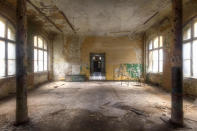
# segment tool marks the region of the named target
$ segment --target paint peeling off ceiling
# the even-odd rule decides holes
[[[66,34],[68,34],[72,32],[72,31],[66,21],[64,17],[60,12],[60,11],[51,0],[44,0],[46,1],[38,0],[30,0],[32,4],[28,2],[27,7],[28,13],[32,12],[31,14],[35,16],[35,19],[43,22],[44,24],[44,28],[49,31],[57,32],[57,33],[62,31]],[[44,16],[38,12],[38,10],[34,9],[36,8],[31,5],[33,4],[34,5],[42,12],[43,12],[45,16]],[[46,19],[47,16],[54,24],[53,24]]]
[[[152,25],[165,16],[169,12],[169,8],[172,0],[30,0],[33,4],[37,6],[43,13],[55,23],[56,27],[52,24],[29,4],[28,4],[28,10],[29,14],[34,15],[36,19],[43,22],[46,29],[53,31],[58,32],[57,27],[63,31],[66,34],[73,34],[73,31],[64,17],[61,12],[66,16],[78,34],[85,35],[97,35],[101,36],[106,35],[112,35],[112,36],[133,34],[142,32],[149,28]],[[149,21],[150,17],[152,19]],[[7,0],[12,1],[14,0]]]
[[[144,23],[152,16],[156,13],[161,11],[163,9],[170,6],[171,0],[53,0],[53,3],[68,16],[69,19],[74,26],[78,32],[79,34],[94,35],[100,35],[121,34],[126,34],[143,30]]]

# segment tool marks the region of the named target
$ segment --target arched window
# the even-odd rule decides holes
[[[16,69],[16,53],[15,34],[15,30],[13,26],[12,26],[8,20],[0,16],[0,78],[5,77],[11,76],[15,75]]]
[[[185,77],[193,77],[197,78],[197,19],[192,20],[189,24],[188,24],[184,27],[183,32],[183,72]]]
[[[48,57],[47,44],[46,40],[45,40],[40,36],[34,36],[34,72],[40,72],[47,71],[48,69]]]
[[[148,49],[149,56],[148,60],[149,58],[149,62],[148,71],[152,73],[162,73],[163,71],[163,38],[162,36],[158,36],[156,37],[150,41]]]

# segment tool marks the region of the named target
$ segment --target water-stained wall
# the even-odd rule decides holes
[[[81,45],[83,41],[83,37],[81,36],[73,35],[69,36],[59,35],[55,38],[54,43],[54,64],[53,62],[54,78],[56,80],[64,80],[66,75],[72,75],[74,71],[75,72],[77,71],[75,70],[79,70],[79,74],[80,74],[80,70],[81,60],[80,61],[81,56],[80,55],[81,49]],[[77,69],[75,68],[79,68],[79,69]]]
[[[28,28],[27,33],[28,37],[27,42],[27,61],[28,65],[27,70],[27,88],[30,89],[34,88],[37,85],[48,81],[51,79],[52,79],[50,75],[48,75],[52,73],[51,67],[52,63],[52,54],[51,56],[52,51],[51,46],[52,48],[52,44],[49,37],[49,34],[43,30],[42,25],[41,25],[32,19],[31,20],[28,16],[28,20],[27,24]],[[33,46],[33,36],[36,35],[40,35],[47,39],[48,45],[48,52],[49,56],[48,59],[49,71],[47,72],[34,73],[33,70]],[[16,77],[14,76],[8,76],[10,77],[0,78],[0,99],[7,96],[11,94],[15,94],[16,90]],[[8,4],[0,4],[0,16],[3,17],[9,21],[15,28],[16,30],[16,11],[14,7]]]
[[[173,41],[172,35],[173,37],[172,22],[172,18],[171,14],[173,13],[171,13],[169,14],[159,22],[157,23],[148,30],[146,32],[146,51],[144,59],[146,59],[146,68],[148,68],[148,44],[151,39],[158,35],[162,35],[164,39],[164,58],[163,64],[164,62],[163,69],[163,73],[156,73],[158,74],[146,72],[146,76],[147,82],[158,85],[162,86],[163,88],[167,90],[171,90],[171,60],[170,62],[171,54],[171,49]],[[197,1],[195,0],[191,0],[183,5],[183,24],[185,25],[197,16],[197,10],[196,12],[197,5]],[[197,96],[197,89],[196,87],[197,83],[197,79],[195,78],[184,78],[184,93],[188,95],[192,95]]]
[[[106,80],[130,80],[134,79],[140,75],[142,74],[142,70],[143,44],[142,37],[139,36],[135,38],[137,39],[132,40],[125,36],[126,37],[86,37],[83,41],[82,45],[81,46],[81,74],[85,74],[89,79],[90,73],[90,53],[105,53],[106,74]]]

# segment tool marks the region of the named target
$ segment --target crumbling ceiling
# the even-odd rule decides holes
[[[56,24],[58,28],[62,30],[66,34],[73,34],[73,30],[71,27],[72,25],[75,31],[76,30],[77,34],[84,35],[113,35],[111,36],[118,35],[126,35],[135,33],[139,33],[144,31],[152,25],[160,20],[165,17],[168,12],[169,12],[171,0],[30,0],[33,4],[37,6],[42,12]],[[46,29],[54,31],[59,32],[57,28],[45,19],[39,12],[35,10],[35,8],[28,4],[28,11],[30,15],[35,15],[37,20],[42,21],[44,24]],[[71,24],[70,26],[61,12],[66,16]],[[13,0],[7,0],[10,1],[13,3]]]

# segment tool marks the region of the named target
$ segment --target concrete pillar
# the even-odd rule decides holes
[[[172,0],[173,21],[173,29],[174,37],[173,35],[172,54],[172,61],[171,65],[172,77],[172,97],[171,119],[171,120],[169,121],[178,126],[183,126],[183,79],[182,60],[182,0]]]
[[[17,25],[16,44],[16,57],[17,61],[16,66],[16,125],[22,124],[28,121],[28,117],[27,100],[27,25],[26,6],[26,0],[17,0],[17,10],[16,15],[17,21]]]

